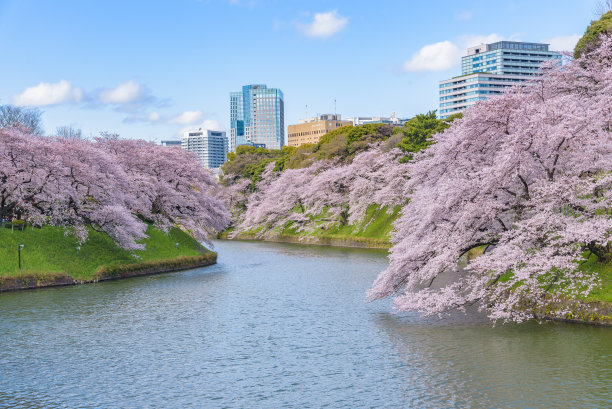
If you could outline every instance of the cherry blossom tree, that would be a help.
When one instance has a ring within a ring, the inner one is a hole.
[[[219,231],[226,227],[229,221],[229,214],[221,201],[214,197],[217,183],[213,175],[203,167],[195,154],[176,148],[168,148],[142,140],[120,139],[112,135],[104,135],[96,141],[106,151],[113,155],[127,175],[131,190],[135,196],[133,211],[153,222],[157,228],[166,231],[173,226],[179,226],[190,232],[197,239],[211,244],[210,239]]]
[[[56,148],[60,175],[60,182],[55,193],[63,205],[48,214],[53,224],[73,227],[72,231],[83,241],[87,236],[87,226],[106,233],[120,246],[127,249],[144,249],[144,245],[136,242],[146,237],[147,225],[132,211],[137,207],[138,201],[134,193],[129,179],[115,157],[102,150],[95,144],[81,139],[67,138],[58,138],[54,144]]]
[[[231,214],[231,221],[234,226],[242,222],[244,213],[246,210],[249,196],[252,192],[250,188],[251,184],[251,180],[246,178],[237,178],[229,179],[224,179],[224,184],[219,184],[217,189],[214,194],[224,205]]]
[[[338,161],[320,160],[305,168],[287,169],[280,173],[273,171],[274,163],[269,164],[256,188],[256,192],[250,195],[243,218],[239,224],[237,232],[244,231],[258,231],[261,236],[276,229],[285,227],[290,224],[299,231],[312,231],[317,228],[326,228],[333,225],[353,224],[364,217],[369,206],[375,204],[392,211],[394,206],[405,204],[405,189],[407,177],[407,166],[398,162],[402,156],[401,150],[382,151],[379,144],[357,155],[352,162],[345,164]]]
[[[552,301],[588,294],[598,282],[597,275],[582,271],[579,266],[590,254],[596,254],[601,260],[610,261],[612,222],[612,38],[606,36],[597,50],[562,67],[543,66],[544,74],[525,87],[516,87],[497,97],[478,103],[449,129],[435,137],[437,144],[417,155],[409,167],[410,201],[395,224],[389,267],[379,275],[368,295],[371,300],[394,296],[395,308],[433,314],[477,304],[494,319],[525,319],[530,307],[540,307]],[[451,282],[444,281],[466,252],[475,247],[485,247],[485,253],[468,264],[464,271],[458,271]]]
[[[45,212],[43,205],[52,206],[55,202],[51,188],[58,183],[58,179],[60,174],[54,146],[51,141],[37,136],[28,136],[25,127],[12,126],[10,127],[0,128],[0,218],[5,219],[12,218],[14,214],[18,216],[29,211],[34,215],[39,216]],[[36,200],[39,196],[42,200]]]
[[[33,133],[41,135],[43,134],[43,130],[41,118],[42,112],[35,108],[27,108],[11,105],[0,105],[0,128],[18,128]]]
[[[87,226],[106,232],[122,247],[130,249],[143,248],[136,242],[145,237],[146,226],[130,210],[133,199],[130,195],[129,184],[125,174],[113,158],[97,149],[92,143],[76,140],[43,138],[29,133],[24,128],[3,128],[0,134],[0,215],[3,219],[14,218],[24,218],[34,225],[50,224],[66,227],[83,242],[87,237]]]
[[[24,219],[34,225],[50,224],[64,227],[82,242],[87,239],[88,227],[106,233],[120,246],[127,249],[141,249],[145,247],[138,242],[146,237],[147,224],[140,218],[151,220],[164,231],[176,225],[192,232],[197,239],[206,241],[227,224],[228,216],[223,204],[212,196],[217,181],[202,166],[195,156],[178,149],[170,149],[143,141],[121,140],[116,137],[103,138],[96,142],[72,138],[45,138],[30,133],[30,129],[20,126],[0,127],[0,219]]]

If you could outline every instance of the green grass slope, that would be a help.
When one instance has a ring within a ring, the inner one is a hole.
[[[173,259],[201,255],[203,250],[199,243],[186,233],[177,228],[173,229],[167,234],[151,227],[147,231],[149,237],[143,241],[147,249],[140,251],[127,251],[117,246],[108,235],[90,230],[88,239],[81,247],[77,256],[77,239],[65,235],[63,229],[50,226],[39,228],[28,226],[23,231],[0,228],[0,278],[25,275],[66,274],[78,280],[89,280],[95,278],[95,273],[105,266],[116,266]],[[21,254],[22,270],[18,269],[18,244],[24,244]]]
[[[343,241],[350,241],[367,244],[376,247],[390,247],[390,235],[393,229],[393,223],[399,214],[400,208],[399,206],[388,213],[387,208],[381,208],[376,205],[370,205],[363,220],[353,225],[336,225],[326,229],[316,229],[311,233],[298,233],[289,228],[283,231],[283,235],[306,235],[316,237],[322,239],[329,239]]]
[[[594,255],[589,258],[589,260],[580,267],[584,271],[594,273],[598,275],[601,280],[601,284],[598,288],[593,289],[585,301],[603,302],[612,304],[612,263],[601,263]]]

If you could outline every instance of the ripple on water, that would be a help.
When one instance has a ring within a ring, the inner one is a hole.
[[[611,407],[612,337],[610,329],[554,324],[491,325],[478,314],[459,315],[445,319],[419,317],[415,314],[390,315],[388,302],[365,303],[365,291],[386,263],[385,252],[252,242],[218,242],[219,265],[184,272],[89,285],[0,295],[0,408],[151,407],[177,408],[200,407],[285,407],[290,408],[353,407]]]

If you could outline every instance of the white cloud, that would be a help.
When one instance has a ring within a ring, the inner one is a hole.
[[[201,111],[184,111],[184,112],[175,117],[168,120],[168,123],[171,124],[188,125],[193,124],[201,120],[202,116],[203,115]]]
[[[65,80],[62,80],[57,83],[48,83],[42,82],[35,86],[26,88],[22,93],[14,96],[14,104],[22,106],[46,106],[67,103],[77,103],[81,101],[83,97],[83,93],[82,89],[75,87],[69,82]]]
[[[462,36],[458,39],[457,44],[461,49],[462,47],[462,52],[465,52],[467,48],[481,44],[487,44],[505,40],[515,41],[519,41],[517,35],[513,35],[509,37],[504,38],[504,37],[495,33],[487,35],[466,35]]]
[[[463,11],[455,15],[455,20],[467,20],[471,19],[473,13],[471,12],[473,11]]]
[[[147,88],[135,81],[132,80],[127,82],[120,84],[115,88],[101,91],[99,97],[100,101],[104,103],[115,104],[128,104],[142,99],[147,93]]]
[[[404,63],[403,68],[406,71],[442,71],[447,70],[458,64],[457,61],[461,56],[462,52],[457,45],[449,41],[444,41],[424,46],[407,61]]]
[[[306,36],[316,38],[328,38],[341,31],[347,26],[349,18],[338,15],[337,9],[336,10],[323,13],[315,13],[313,20],[311,23],[304,25],[298,25],[298,27]]]
[[[153,125],[162,123],[164,120],[161,115],[157,112],[152,112],[148,114],[135,113],[133,112],[123,119],[123,123],[134,123],[141,122]]]
[[[196,126],[191,126],[182,128],[176,135],[182,136],[185,132],[200,129],[204,131],[208,130],[215,131],[224,131],[224,130],[218,121],[211,119],[207,119]]]
[[[444,41],[423,46],[419,51],[414,54],[403,64],[403,71],[421,72],[426,71],[443,71],[460,66],[460,59],[465,53],[467,48],[484,43],[490,43],[500,41],[504,38],[497,34],[491,34],[486,36],[480,35],[467,35],[460,37],[456,42]]]
[[[550,43],[550,49],[557,51],[572,51],[575,47],[578,41],[581,37],[581,35],[577,34],[566,36],[561,36],[555,37],[545,41],[545,43]]]

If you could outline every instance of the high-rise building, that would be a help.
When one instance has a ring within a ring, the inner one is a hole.
[[[345,126],[352,126],[352,121],[342,121],[340,115],[330,114],[324,114],[313,118],[301,119],[297,125],[288,125],[288,146],[298,147],[299,146],[305,144],[317,143],[321,136],[332,130]]]
[[[539,69],[541,64],[546,61],[551,60],[561,63],[562,54],[549,50],[549,44],[506,41],[502,41],[490,44],[483,44],[468,48],[467,55],[462,57],[462,75],[439,83],[440,118],[445,118],[453,114],[462,112],[480,100],[484,100],[493,95],[502,93],[504,88],[532,79],[540,74]]]
[[[196,131],[191,131],[185,132],[181,142],[181,147],[189,151],[197,154],[204,166],[210,169],[216,169],[222,166],[227,159],[228,147],[228,140],[225,132],[218,131],[202,130],[201,128]]]
[[[264,144],[269,149],[280,149],[285,145],[284,130],[284,97],[281,90],[274,88],[268,88],[264,84],[244,85],[241,92],[230,92],[230,116],[231,128],[229,145],[230,151],[234,152],[237,146],[251,142],[255,144]]]

